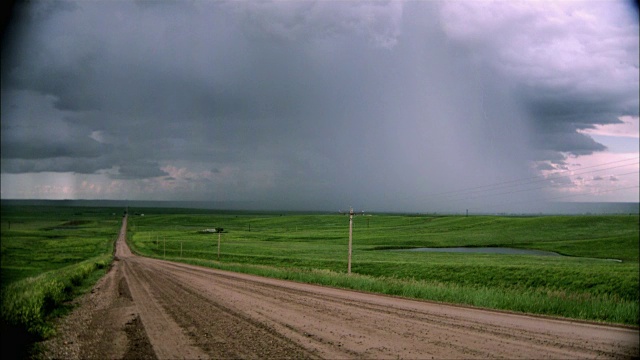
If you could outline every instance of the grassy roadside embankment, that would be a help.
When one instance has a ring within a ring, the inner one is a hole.
[[[129,239],[134,251],[142,255],[267,276],[373,292],[497,309],[594,321],[638,325],[638,216],[554,216],[534,217],[456,216],[444,217],[385,215],[359,216],[354,219],[354,251],[351,277],[346,275],[348,218],[340,215],[264,214],[259,215],[214,213],[170,214],[145,210],[145,216],[130,218]],[[553,251],[566,256],[556,256],[398,252],[384,250],[417,247],[449,247],[453,246],[476,247],[482,246],[507,247]],[[202,234],[201,229],[223,227],[221,258],[217,261],[217,234]]]
[[[62,314],[66,309],[64,304],[79,294],[89,289],[105,272],[112,260],[113,246],[121,224],[121,210],[112,209],[56,207],[3,207],[1,226],[1,305],[2,345],[3,353],[15,357],[23,357],[31,344],[52,334],[53,330],[50,320],[53,316]]]

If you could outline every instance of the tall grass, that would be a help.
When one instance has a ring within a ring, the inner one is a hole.
[[[53,329],[47,321],[48,317],[65,302],[71,299],[74,294],[74,289],[79,287],[85,280],[97,270],[102,270],[107,268],[113,258],[109,255],[104,255],[86,260],[79,263],[14,282],[5,287],[2,294],[2,319],[5,326],[23,329],[33,337],[45,338],[52,334]]]
[[[67,302],[82,292],[88,290],[105,272],[112,259],[114,241],[121,223],[121,217],[114,215],[116,209],[43,206],[8,206],[2,205],[1,239],[2,259],[1,265],[0,322],[2,329],[2,355],[8,354],[14,357],[26,357],[32,344],[51,335],[54,331],[50,320],[65,312]]]

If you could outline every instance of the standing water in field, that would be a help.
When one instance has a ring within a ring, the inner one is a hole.
[[[475,253],[496,254],[519,255],[530,255],[553,256],[563,256],[555,252],[536,250],[510,248],[496,247],[449,247],[447,248],[422,248],[400,249],[395,251],[429,252],[443,252],[466,253]]]
[[[555,252],[538,250],[495,247],[447,247],[443,248],[420,248],[398,249],[390,250],[393,251],[418,252],[430,252],[453,253],[469,253],[492,254],[519,255],[557,256],[565,256]],[[616,259],[597,259],[600,260],[622,262],[622,260]],[[590,259],[596,259],[595,257]]]

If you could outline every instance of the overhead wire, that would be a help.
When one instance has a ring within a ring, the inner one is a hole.
[[[536,176],[505,181],[496,183],[477,186],[464,189],[460,189],[432,194],[417,195],[418,198],[445,199],[451,199],[457,197],[473,195],[475,193],[479,193],[490,192],[544,182],[548,182],[572,176],[576,176],[640,164],[640,162],[629,163],[598,169],[593,168],[630,161],[639,159],[640,157],[635,157],[583,167],[578,170],[565,170],[557,172],[549,176],[538,175]],[[520,190],[515,192],[529,191],[527,190]],[[491,194],[485,196],[497,195],[501,194]],[[595,170],[583,171],[587,169],[594,169]],[[528,189],[535,190],[540,187]],[[626,174],[620,174],[618,176],[628,175]]]
[[[537,190],[544,189],[548,187],[549,186],[540,186],[542,187],[529,188],[499,193],[493,194],[488,194],[480,195],[469,198],[457,199],[453,199],[449,201],[458,201],[474,199],[490,196],[507,195],[522,192]],[[630,172],[619,174],[614,174],[611,176],[624,176],[634,174],[639,174],[637,173],[639,172],[635,171],[634,172]],[[583,195],[587,195],[589,194],[585,194]]]
[[[465,189],[461,189],[428,195],[429,196],[434,196],[445,195],[455,193],[473,192],[479,189],[495,187],[501,187],[504,185],[522,182],[525,184],[543,181],[551,180],[568,176],[578,175],[591,172],[603,171],[614,168],[628,166],[638,164],[639,162],[632,163],[601,169],[584,172],[577,174],[574,172],[596,167],[618,163],[625,161],[634,160],[638,159],[640,157],[636,157],[595,165],[581,168],[580,170],[566,170],[557,172],[552,175],[568,173],[571,174],[548,177],[545,177],[541,175],[531,177],[512,180],[497,183],[478,186]],[[512,186],[518,186],[522,184],[509,185]]]
[[[534,181],[531,181],[527,183],[518,184],[497,188],[485,190],[486,192],[503,190],[504,189],[539,183],[550,182],[556,180],[573,176],[581,175],[603,171],[617,168],[624,167],[631,165],[640,164],[640,162],[634,163],[616,166],[600,169],[574,173],[565,175],[548,178],[545,178]],[[482,195],[471,197],[474,198],[486,196],[492,196],[512,193],[519,192],[535,190],[540,189],[546,188],[549,186],[543,186],[541,187],[529,188],[521,190],[498,193],[491,193],[484,195]],[[622,174],[614,174],[611,176],[622,176],[632,174],[637,174],[638,171],[631,172]],[[465,196],[474,195],[472,191]]]
[[[640,188],[640,185],[633,186],[603,190],[599,190],[595,192],[570,194],[566,195],[545,198],[544,201],[551,202],[555,200],[567,198],[572,197],[584,196],[589,195],[597,195],[619,191]],[[529,200],[519,200],[515,201],[510,201],[495,203],[489,205],[494,208],[498,206],[512,205],[515,204],[529,202]]]

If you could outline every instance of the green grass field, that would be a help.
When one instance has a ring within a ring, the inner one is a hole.
[[[46,272],[62,268],[96,256],[107,254],[112,251],[113,241],[119,230],[122,219],[122,209],[54,207],[39,207],[26,206],[22,207],[3,207],[1,226],[1,259],[2,263],[1,282],[2,286]]]
[[[443,217],[387,215],[356,216],[354,222],[352,276],[346,276],[347,262],[348,217],[341,215],[264,214],[254,215],[239,212],[234,214],[215,213],[171,214],[146,210],[145,216],[130,217],[130,242],[134,250],[143,255],[262,274],[272,276],[370,291],[485,307],[616,323],[638,325],[638,263],[639,239],[638,216],[555,216],[533,217],[457,216]],[[477,247],[481,246],[506,247],[552,251],[565,255],[561,257],[514,255],[407,252],[387,251],[393,249],[417,247],[454,247]],[[217,234],[202,234],[200,230],[222,226],[221,257],[217,262]]]
[[[638,326],[639,288],[639,219],[637,215],[512,217],[482,216],[429,216],[377,214],[354,217],[352,275],[347,275],[348,216],[335,214],[261,213],[146,208],[130,209],[128,239],[133,250],[141,255],[280,278],[415,298],[515,311]],[[8,331],[42,338],[51,334],[50,317],[59,313],[69,299],[86,290],[104,273],[112,259],[113,244],[121,224],[123,209],[88,207],[2,206],[1,230],[2,261],[1,270],[3,345]],[[417,247],[461,247],[495,246],[554,251],[566,256],[549,256],[404,252],[390,250]],[[217,256],[218,234],[200,232],[206,228],[225,228],[221,237],[220,260]]]
[[[1,259],[0,275],[1,279],[2,350],[13,357],[19,352],[23,352],[22,357],[32,343],[53,334],[50,318],[66,312],[66,302],[91,287],[105,272],[112,260],[113,245],[121,225],[123,209],[91,208],[75,208],[60,206],[2,206],[0,231]]]

